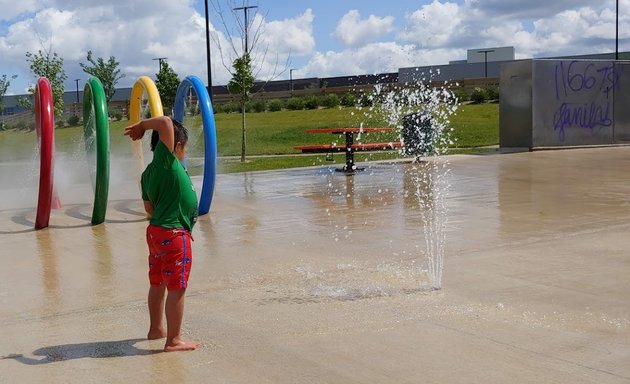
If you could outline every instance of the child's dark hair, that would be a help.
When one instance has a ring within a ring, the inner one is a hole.
[[[171,118],[173,124],[174,132],[174,144],[179,142],[183,145],[186,145],[188,140],[188,132],[186,128],[178,121]],[[154,151],[159,141],[159,134],[156,130],[152,131],[151,143],[150,145],[151,151]]]

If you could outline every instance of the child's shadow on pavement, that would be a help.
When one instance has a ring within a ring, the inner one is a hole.
[[[32,353],[36,356],[43,356],[39,359],[25,356],[21,354],[14,354],[6,356],[2,356],[0,359],[13,359],[27,365],[37,365],[84,358],[105,358],[129,356],[135,356],[150,355],[162,352],[164,350],[153,350],[136,348],[135,344],[146,339],[130,339],[129,340],[98,342],[89,343],[69,344],[39,348]]]

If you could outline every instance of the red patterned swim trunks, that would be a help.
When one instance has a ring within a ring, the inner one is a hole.
[[[184,289],[187,287],[192,261],[191,238],[190,233],[182,228],[166,228],[150,224],[147,228],[147,242],[149,249],[149,280],[152,287],[158,287],[165,283],[168,290],[173,290]]]

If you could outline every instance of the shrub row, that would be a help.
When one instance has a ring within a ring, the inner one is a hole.
[[[10,130],[27,131],[31,131],[35,129],[34,124],[34,117],[32,120],[26,119],[17,121],[13,123],[6,123],[0,124],[0,130]],[[55,119],[55,124],[56,128],[72,127],[79,126],[83,123],[80,117],[76,115],[72,115],[65,120],[57,117]],[[109,118],[112,120],[119,121],[123,119],[123,115],[121,111],[111,112]]]
[[[463,88],[458,88],[453,90],[454,95],[458,100],[460,102],[470,101],[477,104],[486,102],[487,101],[498,101],[500,96],[499,92],[499,88],[495,86],[485,88],[477,87],[472,90],[473,91],[468,91]]]
[[[301,97],[292,97],[286,100],[277,99],[267,100],[260,99],[248,102],[245,107],[246,112],[276,112],[285,109],[290,110],[316,109],[321,107],[326,108],[334,108],[340,106],[350,107],[355,105],[356,99],[354,95],[350,93],[346,93],[341,98],[335,94],[327,94],[323,96],[312,95]],[[232,102],[214,106],[216,113],[231,113],[240,112],[240,107],[238,103]]]
[[[73,127],[82,125],[82,118],[77,115],[72,115],[65,121],[61,119],[56,118],[55,120],[57,127],[61,128],[66,126]],[[112,120],[118,121],[122,120],[124,116],[122,111],[114,111],[109,113],[109,119]]]
[[[27,131],[31,131],[35,130],[35,124],[34,119],[30,120],[19,120],[12,123],[0,123],[0,130],[10,130]]]
[[[364,107],[368,107],[372,105],[373,101],[367,94],[361,94],[358,97],[351,93],[346,93],[341,98],[334,94],[329,94],[322,96],[311,95],[302,97],[294,97],[284,100],[279,99],[265,100],[261,99],[248,102],[245,107],[246,113],[257,112],[276,112],[284,109],[290,110],[316,109],[321,107],[326,108],[334,108],[339,106],[350,107],[358,105]],[[453,93],[459,102],[471,101],[474,103],[482,103],[488,101],[498,101],[499,97],[499,88],[495,86],[483,88],[477,87],[471,91],[461,88],[453,89]],[[214,113],[240,113],[240,107],[238,103],[234,102],[227,103],[214,106]]]

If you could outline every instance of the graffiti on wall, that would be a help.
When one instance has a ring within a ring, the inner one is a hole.
[[[553,115],[553,125],[560,142],[564,142],[568,130],[575,129],[588,129],[593,133],[602,128],[613,126],[613,92],[619,85],[621,73],[621,66],[614,66],[614,62],[588,62],[587,61],[559,61],[554,65],[555,99],[559,103]]]

